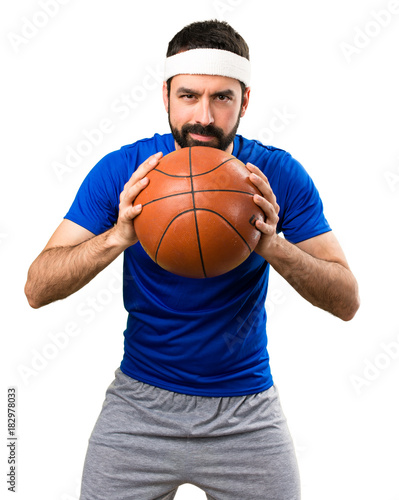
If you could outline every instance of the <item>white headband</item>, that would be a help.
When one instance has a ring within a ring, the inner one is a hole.
[[[194,49],[179,53],[173,56],[167,57],[165,64],[165,72],[164,77],[165,81],[174,76],[180,74],[198,74],[224,76],[236,79],[242,82],[249,87],[251,69],[249,60],[229,51],[214,49],[203,49]]]

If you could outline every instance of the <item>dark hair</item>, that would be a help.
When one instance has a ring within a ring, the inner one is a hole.
[[[167,51],[167,58],[180,52],[198,48],[210,48],[230,51],[243,57],[249,60],[249,49],[247,44],[240,34],[233,29],[226,21],[210,20],[209,21],[195,22],[186,26],[179,32],[175,35],[169,43]],[[169,95],[171,78],[167,82],[168,93]],[[245,84],[240,81],[243,94],[245,90]]]
[[[197,48],[211,48],[230,51],[248,59],[249,61],[249,49],[247,44],[240,34],[235,31],[226,21],[211,20],[209,21],[195,22],[185,27],[173,37],[168,46],[167,57],[174,55],[180,52]]]

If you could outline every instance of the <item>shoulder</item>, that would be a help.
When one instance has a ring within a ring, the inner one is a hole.
[[[174,142],[172,134],[156,134],[152,137],[139,140],[131,144],[123,146],[119,151],[119,152],[134,170],[150,156],[160,151],[165,155],[173,151],[174,149]]]
[[[123,146],[119,149],[111,152],[104,156],[94,167],[90,173],[90,178],[104,178],[108,181],[112,180],[115,182],[126,183],[136,169],[150,156],[161,150],[166,155],[174,149],[173,135],[169,134],[162,135],[156,134],[150,138],[145,138]]]
[[[233,155],[237,156],[244,163],[250,162],[261,168],[267,165],[273,165],[274,167],[281,166],[288,164],[293,160],[291,154],[284,150],[273,146],[263,144],[257,140],[249,139],[245,138],[241,135],[237,135],[234,142],[234,146]]]
[[[288,151],[269,145],[265,145],[258,141],[247,139],[237,134],[234,144],[234,149],[233,154],[244,163],[251,163],[257,166],[268,177],[270,184],[280,184],[280,179],[289,184],[290,179],[294,179],[307,174],[304,168]]]

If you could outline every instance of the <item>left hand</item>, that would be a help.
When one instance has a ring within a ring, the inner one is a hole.
[[[265,222],[258,220],[256,222],[256,227],[262,234],[258,244],[255,249],[255,251],[267,260],[267,253],[278,237],[276,230],[279,219],[278,215],[280,208],[277,202],[276,197],[271,187],[267,178],[259,168],[249,163],[246,166],[250,173],[249,179],[259,190],[264,196],[254,195],[254,201],[263,211],[265,215]]]

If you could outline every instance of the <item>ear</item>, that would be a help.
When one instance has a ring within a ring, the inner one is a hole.
[[[246,87],[244,92],[243,101],[240,117],[243,117],[245,114],[249,103],[250,91],[251,91],[250,87]]]
[[[169,99],[167,87],[167,82],[165,81],[164,80],[162,89],[164,106],[167,113],[169,110]]]

